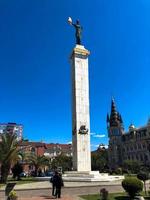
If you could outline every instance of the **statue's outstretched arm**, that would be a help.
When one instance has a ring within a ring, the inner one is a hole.
[[[76,24],[72,23],[72,24],[76,29]]]

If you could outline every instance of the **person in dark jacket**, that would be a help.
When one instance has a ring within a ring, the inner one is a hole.
[[[52,183],[52,196],[55,196],[56,192],[56,187],[54,181],[53,181],[55,177],[55,175],[54,175],[50,178],[50,182]]]
[[[56,171],[54,176],[53,177],[53,183],[56,188],[55,197],[57,198],[61,198],[61,188],[63,185],[63,181],[61,175]]]

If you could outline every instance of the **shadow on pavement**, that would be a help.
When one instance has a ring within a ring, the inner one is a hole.
[[[41,195],[43,196],[39,196],[42,197],[44,199],[56,199],[52,196]]]

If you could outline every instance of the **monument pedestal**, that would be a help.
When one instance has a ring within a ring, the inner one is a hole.
[[[66,182],[107,182],[112,181],[123,180],[124,178],[124,176],[113,176],[109,175],[106,173],[99,173],[99,171],[80,172],[76,171],[66,171],[63,176],[63,180]]]

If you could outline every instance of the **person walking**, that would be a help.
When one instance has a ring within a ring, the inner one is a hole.
[[[57,198],[61,198],[61,188],[63,185],[63,181],[61,175],[62,174],[60,174],[56,171],[54,176],[53,179],[53,183],[56,188],[56,191],[54,196]]]
[[[50,178],[50,182],[52,183],[52,196],[55,196],[56,192],[56,187],[54,179],[55,181],[55,174]]]

